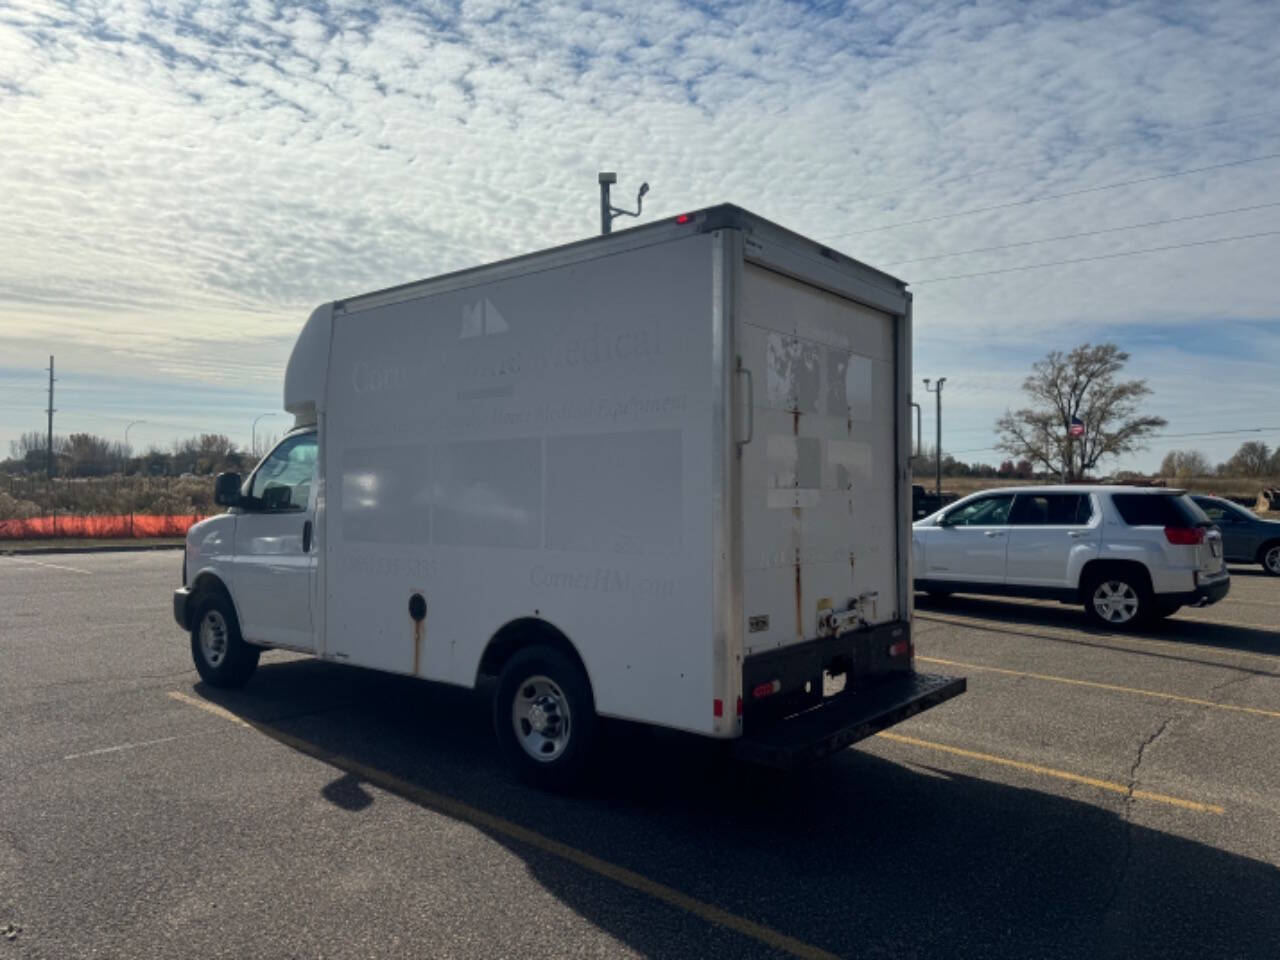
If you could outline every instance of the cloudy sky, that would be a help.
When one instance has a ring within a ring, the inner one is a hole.
[[[1245,439],[1280,440],[1280,57],[1280,5],[1261,2],[972,2],[746,3],[602,0],[281,5],[265,0],[237,2],[0,2],[0,457],[19,431],[43,427],[47,356],[57,355],[57,432],[88,430],[120,439],[129,421],[135,448],[212,428],[247,444],[254,416],[279,410],[282,372],[295,332],[316,303],[581,238],[598,229],[597,170],[618,170],[622,199],[649,180],[645,220],[729,200],[910,280],[916,293],[916,372],[946,378],[944,447],[965,459],[994,460],[992,426],[1035,357],[1088,340],[1114,340],[1132,353],[1131,371],[1148,379],[1171,436],[1119,466],[1152,467],[1170,447],[1193,447],[1220,461]],[[1262,427],[1263,433],[1181,437]],[[280,415],[259,428],[277,432],[289,422]]]

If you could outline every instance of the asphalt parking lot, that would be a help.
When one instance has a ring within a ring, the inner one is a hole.
[[[915,627],[920,670],[968,675],[969,693],[798,775],[783,776],[733,765],[696,738],[616,726],[593,779],[573,796],[544,795],[513,782],[500,765],[483,702],[466,692],[273,652],[245,690],[227,694],[200,685],[170,612],[178,552],[0,557],[0,960],[10,957],[959,957],[1275,957],[1280,924],[1280,581],[1237,567],[1228,600],[1131,637],[1086,630],[1076,607],[956,596],[943,605],[921,598]]]

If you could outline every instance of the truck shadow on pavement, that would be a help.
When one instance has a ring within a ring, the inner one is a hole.
[[[943,599],[916,594],[915,606],[922,619],[933,619],[930,615],[974,618],[973,629],[1004,631],[1013,626],[1044,627],[1074,632],[1076,638],[1035,634],[1026,635],[1050,640],[1088,644],[1106,638],[1131,638],[1182,641],[1199,645],[1256,654],[1280,656],[1280,630],[1182,618],[1178,615],[1126,633],[1113,633],[1090,626],[1076,605],[1033,604],[967,595],[954,595]]]
[[[594,772],[575,794],[541,793],[512,780],[499,762],[485,699],[468,691],[315,661],[263,663],[246,690],[227,692],[197,686],[197,693],[245,719],[258,731],[334,767],[323,796],[353,817],[371,816],[382,789],[481,830],[519,857],[537,883],[586,920],[640,954],[664,957],[848,956],[1101,957],[1271,957],[1280,938],[1280,869],[1133,821],[1159,821],[1184,834],[1207,827],[1219,836],[1231,817],[1162,808],[1112,795],[1089,794],[1078,800],[915,764],[905,752],[900,762],[855,747],[810,770],[784,775],[733,764],[715,742],[608,722]],[[528,840],[527,830],[733,915],[810,946],[812,953],[721,926]],[[571,945],[548,942],[546,956],[568,955]],[[482,929],[486,906],[480,902],[473,922]],[[882,740],[870,749],[898,752]]]

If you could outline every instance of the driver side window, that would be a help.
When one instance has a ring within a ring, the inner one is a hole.
[[[251,509],[267,512],[300,512],[307,508],[317,453],[316,433],[306,433],[287,438],[272,451],[254,473],[248,499]]]
[[[1011,505],[1013,501],[1013,495],[996,495],[972,501],[946,515],[945,526],[986,526],[1003,525],[1007,523]]]

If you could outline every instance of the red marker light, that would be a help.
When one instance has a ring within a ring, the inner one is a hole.
[[[690,223],[693,221],[693,217],[689,214],[682,214],[675,217],[675,222],[682,225]]]
[[[713,700],[713,717],[723,717],[723,700],[717,698]]]
[[[781,685],[779,680],[775,679],[757,685],[753,688],[752,695],[754,699],[760,699],[771,695],[780,691]]]

